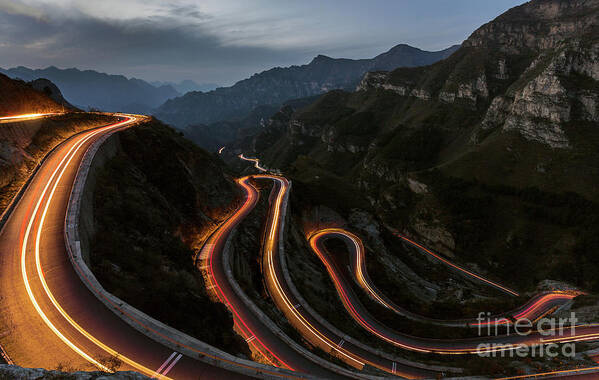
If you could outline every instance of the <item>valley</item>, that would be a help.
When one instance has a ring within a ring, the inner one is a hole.
[[[591,379],[599,377],[599,216],[599,0],[534,0],[506,5],[500,12],[487,3],[466,8],[460,0],[444,6],[463,22],[484,8],[488,19],[459,42],[424,14],[442,14],[419,3],[369,5],[378,18],[359,11],[360,34],[322,7],[329,20],[323,25],[255,4],[255,14],[232,2],[227,12],[213,4],[142,4],[127,0],[118,21],[111,15],[96,18],[97,5],[72,3],[82,31],[89,22],[132,44],[114,59],[128,72],[163,73],[153,81],[113,74],[98,60],[98,70],[58,69],[46,51],[37,64],[0,70],[0,287],[0,379],[452,379]],[[72,16],[62,5],[42,5],[18,1],[18,6],[0,4],[0,20],[14,28],[28,22],[47,33],[57,25],[68,27]],[[423,50],[401,42],[385,52],[373,38],[380,27],[395,28],[390,9],[406,11],[393,14],[415,33],[423,33],[417,22],[425,23],[445,49]],[[323,53],[297,48],[319,30],[329,30],[316,45]],[[62,36],[57,34],[17,50],[25,57]],[[216,85],[232,72],[243,78],[227,88]],[[301,61],[316,56],[305,65],[265,66],[264,62]],[[345,16],[364,6],[357,3],[334,9]],[[254,25],[252,17],[278,14],[285,25],[267,18]],[[193,70],[179,58],[190,55],[199,62]],[[279,33],[276,48],[260,45]],[[65,51],[76,56],[78,35]],[[295,24],[307,26],[302,33],[287,34]],[[218,33],[202,34],[218,21]],[[306,4],[294,4],[287,12],[300,11]],[[253,67],[273,67],[248,75]],[[225,24],[236,18],[234,30]]]

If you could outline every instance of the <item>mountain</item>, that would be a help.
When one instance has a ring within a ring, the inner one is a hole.
[[[509,278],[524,289],[532,289],[542,278],[567,281],[589,289],[599,290],[599,263],[594,256],[599,243],[599,128],[599,0],[534,0],[510,10],[476,30],[452,56],[429,66],[366,73],[354,92],[331,91],[308,106],[290,112],[287,108],[275,116],[253,137],[244,141],[245,152],[257,154],[267,167],[281,168],[294,179],[294,188],[303,190],[308,203],[325,205],[345,214],[356,208],[367,210],[383,223],[429,243],[436,249],[478,266],[499,278]]]
[[[108,111],[114,111],[146,113],[169,99],[180,95],[175,89],[168,85],[156,87],[142,80],[133,78],[129,79],[121,75],[111,75],[90,70],[82,71],[76,68],[60,69],[52,66],[44,69],[31,69],[20,66],[12,69],[0,69],[0,73],[27,81],[31,81],[41,78],[48,79],[57,85],[62,91],[66,99],[73,104],[84,109],[93,108]]]
[[[55,96],[55,100],[51,99],[52,94],[59,96],[60,92],[54,85],[48,82],[38,90],[37,87],[42,83],[38,82],[33,84],[11,79],[4,75],[0,74],[0,116],[7,116],[34,113],[45,113],[58,112],[62,111],[62,105],[57,102],[59,98]],[[48,87],[48,91],[44,91],[44,87]]]
[[[83,130],[97,127],[118,121],[116,117],[96,114],[88,114],[77,112],[70,112],[72,107],[63,99],[60,91],[53,83],[45,79],[40,79],[29,83],[19,80],[14,80],[0,73],[0,117],[42,113],[62,113],[48,118],[36,118],[32,120],[0,120],[0,214],[5,211],[10,203],[44,156],[50,152],[55,146],[69,137]]]
[[[238,147],[238,142],[250,138],[264,128],[266,122],[279,111],[279,106],[267,105],[263,105],[255,108],[248,114],[244,117],[240,119],[220,121],[212,123],[208,125],[201,125],[191,126],[183,130],[186,137],[205,149],[213,152],[226,145],[229,149]],[[310,103],[315,100],[316,96],[313,97],[296,99],[285,102],[283,106],[284,109],[302,106]]]
[[[185,94],[192,91],[206,92],[211,91],[217,88],[219,84],[211,83],[203,83],[199,84],[192,80],[183,80],[177,83],[173,82],[165,82],[157,81],[151,82],[152,85],[158,87],[168,85],[172,87],[181,94]]]
[[[74,109],[75,107],[68,102],[63,96],[59,88],[53,83],[47,79],[41,78],[32,81],[28,83],[32,88],[38,91],[43,92],[49,97],[57,103],[67,108]]]
[[[434,63],[452,54],[459,47],[455,46],[436,52],[428,52],[405,45],[399,45],[372,59],[337,59],[319,55],[306,65],[283,68],[279,67],[268,70],[241,81],[230,87],[220,88],[206,93],[200,92],[191,92],[180,97],[168,100],[155,111],[155,116],[166,122],[181,128],[191,125],[206,124],[227,119],[243,117],[254,108],[261,105],[279,105],[290,99],[302,98],[320,94],[333,89],[349,89],[355,87],[364,73],[374,70],[389,70],[402,66],[414,66]]]
[[[251,355],[247,342],[233,331],[233,318],[224,305],[210,298],[204,279],[196,266],[195,257],[204,237],[221,221],[221,212],[228,212],[237,205],[238,189],[217,158],[199,148],[171,128],[153,120],[119,134],[116,156],[108,159],[100,171],[93,193],[93,222],[95,237],[90,253],[90,267],[106,290],[160,321],[205,342],[234,354]],[[118,254],[124,250],[131,250],[130,256]]]

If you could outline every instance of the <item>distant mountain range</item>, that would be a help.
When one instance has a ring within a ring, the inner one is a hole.
[[[268,70],[241,81],[230,87],[218,88],[209,92],[189,92],[183,96],[168,100],[165,104],[158,108],[154,114],[160,119],[178,127],[183,128],[191,125],[206,124],[234,118],[242,118],[256,107],[264,105],[279,105],[289,100],[313,96],[335,89],[354,89],[366,72],[380,70],[390,70],[400,67],[412,67],[432,64],[451,55],[460,46],[453,46],[445,50],[434,52],[425,51],[402,44],[394,47],[387,52],[370,59],[337,59],[319,55],[306,65],[283,68],[279,67]]]
[[[181,94],[184,94],[188,92],[195,91],[207,92],[215,89],[220,86],[215,83],[203,83],[199,84],[192,80],[184,80],[177,83],[173,82],[168,82],[156,81],[150,82],[153,86],[158,87],[168,85],[172,87]]]
[[[44,69],[32,69],[20,66],[15,68],[5,69],[0,68],[0,72],[12,78],[17,78],[26,81],[31,81],[41,78],[48,79],[58,86],[67,100],[76,106],[83,109],[93,108],[108,111],[120,111],[138,113],[148,113],[154,108],[160,105],[168,99],[181,95],[178,91],[170,85],[164,85],[156,87],[145,81],[133,78],[129,79],[121,75],[111,75],[91,70],[80,70],[75,68],[61,69],[52,66]]]

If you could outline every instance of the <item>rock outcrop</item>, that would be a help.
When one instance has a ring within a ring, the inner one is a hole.
[[[309,201],[348,212],[352,208],[366,209],[400,231],[407,231],[439,252],[475,263],[488,272],[501,272],[510,276],[521,267],[535,266],[537,281],[547,278],[592,284],[595,276],[558,269],[595,245],[599,227],[592,215],[599,197],[598,189],[597,152],[599,113],[599,0],[533,0],[510,10],[474,32],[455,54],[432,65],[366,73],[353,92],[331,91],[310,104],[285,114],[279,113],[258,132],[244,151],[251,150],[269,166],[279,168],[315,193]],[[534,252],[552,252],[552,260],[534,259]],[[534,276],[517,280],[529,287]],[[589,262],[583,265],[585,273],[596,267]]]
[[[599,20],[596,1],[537,0],[512,9],[476,31],[466,40],[458,53],[446,62],[417,71],[397,70],[393,72],[379,72],[366,74],[358,86],[359,91],[378,89],[390,90],[401,96],[415,97],[421,100],[436,101],[452,104],[458,101],[464,101],[480,110],[486,110],[486,115],[481,124],[485,128],[499,127],[506,131],[516,131],[529,140],[540,142],[554,148],[566,148],[570,146],[564,126],[573,121],[580,120],[595,123],[599,121],[597,110],[599,97],[598,72],[598,58],[599,44],[596,31]]]

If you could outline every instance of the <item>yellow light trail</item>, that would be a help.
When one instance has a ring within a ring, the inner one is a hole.
[[[41,118],[42,117],[57,115],[62,114],[60,113],[33,113],[31,114],[25,114],[12,116],[8,116],[0,117],[0,121],[15,121],[29,119]]]
[[[339,349],[337,345],[314,327],[303,315],[297,311],[282,288],[275,270],[274,265],[273,251],[274,247],[274,239],[278,230],[278,225],[280,217],[280,209],[282,201],[286,191],[286,180],[280,177],[263,175],[258,175],[254,178],[264,178],[279,181],[281,185],[281,189],[278,194],[275,203],[275,208],[267,242],[266,251],[268,267],[268,272],[275,289],[289,312],[291,312],[300,323],[317,338],[332,349],[341,354],[360,367],[364,366],[365,362],[353,357],[343,350]]]
[[[40,219],[35,239],[35,257],[37,273],[46,294],[54,306],[70,325],[95,344],[109,354],[115,356],[145,374],[162,379],[170,379],[124,356],[101,342],[75,322],[59,304],[48,287],[41,267],[40,254],[40,241],[45,218],[56,189],[72,160],[81,147],[90,139],[103,132],[121,127],[136,120],[131,118],[125,121],[97,130],[88,134],[75,143],[63,157],[46,184],[38,200],[28,224],[22,244],[21,259],[21,270],[24,283],[29,297],[39,315],[46,324],[64,343],[89,362],[104,371],[110,372],[110,370],[89,355],[63,335],[42,310],[32,292],[26,268],[27,247],[30,234],[41,204],[50,185],[60,170],[60,173],[56,179],[47,200]]]

